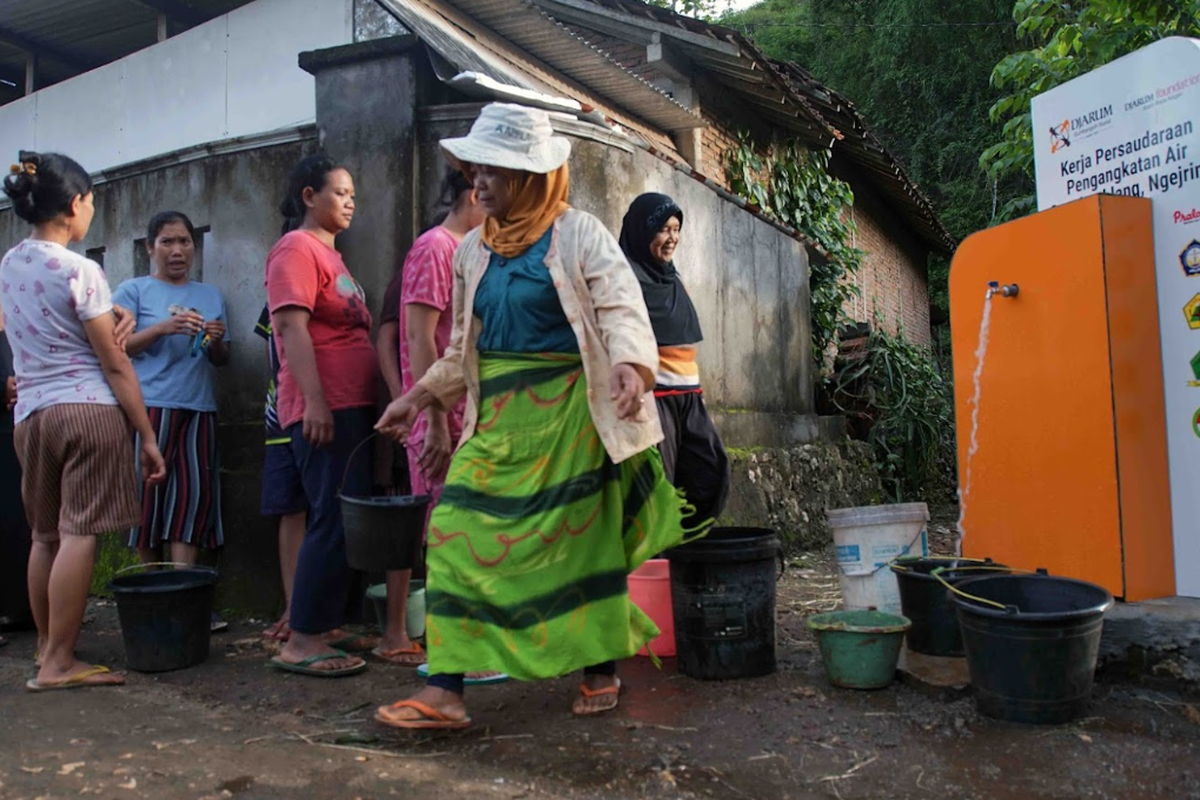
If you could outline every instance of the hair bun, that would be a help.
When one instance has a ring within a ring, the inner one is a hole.
[[[5,192],[12,201],[12,207],[17,216],[34,225],[41,224],[69,211],[74,197],[87,195],[93,188],[91,178],[83,167],[73,160],[61,154],[21,150],[18,155],[18,163],[10,166],[10,174],[4,177],[3,186]]]

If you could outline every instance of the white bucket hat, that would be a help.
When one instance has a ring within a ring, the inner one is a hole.
[[[515,104],[491,103],[483,108],[467,136],[440,140],[439,144],[443,154],[453,167],[461,169],[463,162],[544,174],[555,170],[566,162],[570,153],[570,143],[566,138],[554,135],[549,116],[545,111]]]

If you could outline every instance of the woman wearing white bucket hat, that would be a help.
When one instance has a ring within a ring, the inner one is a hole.
[[[486,105],[467,136],[441,141],[444,156],[471,178],[488,219],[464,239],[454,256],[454,328],[447,352],[412,390],[390,405],[376,427],[403,442],[421,410],[435,405],[449,409],[466,394],[463,435],[428,531],[427,634],[430,683],[414,697],[379,709],[376,718],[393,727],[457,729],[471,724],[463,700],[463,672],[493,670],[526,680],[556,677],[584,667],[585,674],[572,712],[587,715],[616,708],[620,686],[614,660],[631,656],[657,633],[653,623],[629,601],[626,575],[648,558],[683,541],[685,504],[665,478],[656,443],[663,437],[650,390],[659,357],[639,285],[615,239],[596,218],[567,205],[569,142],[553,133],[547,113],[505,103]]]

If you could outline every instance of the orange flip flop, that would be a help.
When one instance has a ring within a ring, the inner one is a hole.
[[[413,642],[407,648],[385,649],[381,646],[375,648],[371,651],[374,656],[393,665],[409,667],[418,667],[426,662],[424,651],[419,643]],[[415,656],[420,658],[414,659],[405,659],[404,656]]]
[[[388,706],[379,707],[375,715],[376,720],[391,727],[418,730],[436,729],[443,730],[463,730],[471,725],[470,716],[462,719],[453,719],[429,705],[415,700],[403,700]],[[391,711],[404,708],[410,708],[415,710],[423,716],[415,719],[403,719],[392,716]]]
[[[589,699],[596,697],[609,696],[613,696],[613,704],[602,708],[581,712],[576,712],[572,709],[572,713],[577,716],[588,716],[606,712],[617,708],[619,704],[619,697],[622,687],[620,679],[616,678],[615,685],[601,689],[589,689],[585,684],[581,683],[578,688],[580,693],[584,698]]]

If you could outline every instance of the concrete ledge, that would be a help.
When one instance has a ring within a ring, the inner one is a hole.
[[[715,424],[727,446],[736,448],[759,447],[789,447],[822,441],[833,443],[843,438],[845,434],[844,417],[826,417],[813,414],[774,412],[715,407],[709,409]]]
[[[1100,670],[1122,677],[1138,680],[1157,680],[1181,683],[1189,690],[1200,691],[1200,598],[1173,597],[1134,603],[1119,603],[1106,615],[1100,650]]]
[[[406,53],[418,44],[419,40],[414,36],[408,34],[386,38],[369,40],[346,45],[299,53],[298,64],[301,69],[313,75],[320,71],[332,67],[389,57]]]

